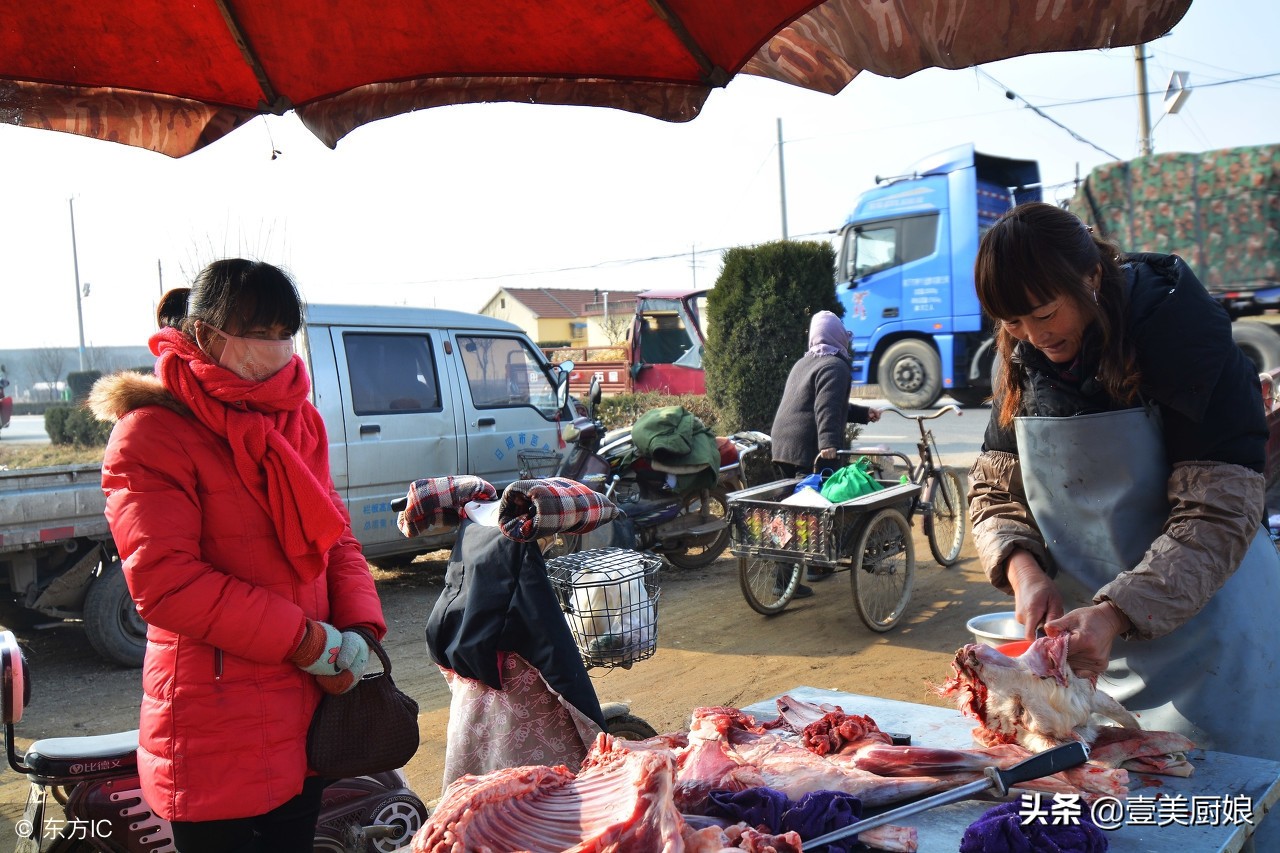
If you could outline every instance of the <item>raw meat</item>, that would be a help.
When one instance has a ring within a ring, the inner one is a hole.
[[[412,853],[480,853],[518,850],[536,853],[629,853],[636,850],[657,853],[801,853],[802,841],[795,833],[775,835],[744,825],[690,827],[676,809],[671,794],[674,775],[673,756],[656,747],[634,750],[601,733],[577,776],[564,767],[528,766],[495,771],[483,776],[463,776],[450,785],[427,824],[414,836]],[[895,847],[908,853],[916,848]]]
[[[1020,656],[1013,659],[986,645],[971,644],[959,649],[953,662],[954,675],[938,691],[954,700],[962,712],[980,721],[974,732],[975,741],[987,747],[1015,743],[1037,752],[1076,739],[1092,746],[1089,767],[1123,768],[1136,771],[1178,776],[1190,776],[1193,768],[1183,754],[1196,745],[1178,733],[1142,730],[1136,718],[1110,696],[1098,689],[1094,680],[1077,677],[1067,665],[1067,637],[1040,637]],[[1098,725],[1094,714],[1112,720],[1117,726]]]
[[[414,837],[412,853],[463,853],[467,851],[537,851],[575,853],[646,850],[656,853],[679,853],[684,850],[682,835],[685,826],[672,797],[674,762],[670,756],[654,750],[633,751],[617,746],[608,735],[601,734],[577,776],[565,767],[529,766],[496,771],[482,776],[463,776],[449,786],[431,818]]]
[[[870,717],[857,715],[846,716],[839,706],[818,705],[783,695],[778,701],[779,712],[791,728],[809,721],[803,731],[803,740],[807,748],[816,753],[825,747],[821,733],[864,732],[827,759],[837,764],[846,765],[884,777],[921,776],[942,776],[957,785],[980,777],[982,770],[988,766],[1009,767],[1029,757],[1033,753],[1018,744],[998,744],[972,749],[952,749],[922,746],[902,746],[883,743],[878,734],[888,739]],[[1128,773],[1123,770],[1095,766],[1087,768],[1078,768],[1028,783],[1023,787],[1044,792],[1077,793],[1090,800],[1102,795],[1122,797],[1128,794]]]
[[[1090,745],[1098,733],[1094,713],[1110,718],[1123,727],[1139,729],[1138,721],[1111,697],[1098,689],[1094,680],[1077,677],[1067,665],[1067,635],[1038,638],[1020,657],[1012,658],[985,644],[968,644],[958,651],[953,662],[954,675],[940,688],[940,694],[954,699],[962,712],[978,720],[991,736],[981,738],[986,743],[1018,743],[1036,753],[1075,739]]]

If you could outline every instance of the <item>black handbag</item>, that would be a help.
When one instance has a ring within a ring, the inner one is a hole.
[[[317,708],[308,732],[307,753],[309,766],[323,778],[343,778],[360,776],[402,768],[415,753],[419,744],[418,707],[416,701],[396,687],[391,677],[391,663],[380,643],[365,634],[370,649],[382,662],[383,671],[365,674],[353,689],[341,695],[324,694]]]

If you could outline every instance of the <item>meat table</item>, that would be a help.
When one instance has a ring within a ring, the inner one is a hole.
[[[1252,851],[1255,827],[1233,816],[1232,807],[1248,798],[1255,825],[1280,798],[1280,762],[1196,749],[1188,757],[1196,769],[1190,779],[1130,772],[1129,803],[1118,828],[1106,831],[1111,853],[1143,853],[1176,850],[1186,853]],[[800,700],[841,706],[845,713],[869,715],[883,731],[910,733],[912,745],[963,748],[974,746],[970,734],[975,722],[952,709],[809,687],[797,687],[786,694]],[[921,853],[957,850],[965,829],[995,802],[970,800],[933,808],[901,822],[918,828]],[[774,719],[778,714],[775,697],[741,709],[759,719]],[[1280,836],[1274,821],[1266,825],[1268,838]],[[1259,840],[1258,853],[1267,853],[1268,844]],[[1193,820],[1193,806],[1206,811]]]

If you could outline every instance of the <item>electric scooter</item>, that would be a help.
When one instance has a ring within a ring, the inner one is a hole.
[[[101,735],[48,738],[34,741],[21,756],[15,746],[15,729],[31,696],[31,673],[13,632],[0,630],[0,718],[3,722],[5,751],[10,768],[28,778],[30,785],[24,815],[15,825],[16,853],[79,853],[84,850],[117,853],[171,853],[175,850],[168,822],[156,815],[143,800],[137,769],[138,730]],[[325,787],[313,850],[328,853],[389,853],[407,844],[429,815],[422,801],[411,791],[401,770],[338,780]]]

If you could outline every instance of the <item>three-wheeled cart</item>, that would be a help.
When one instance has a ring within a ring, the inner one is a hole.
[[[882,490],[828,506],[810,506],[781,503],[794,492],[800,478],[776,481],[729,494],[728,498],[731,532],[731,551],[738,559],[740,587],[748,605],[765,616],[780,613],[791,600],[809,565],[849,571],[854,602],[859,616],[872,631],[886,632],[899,622],[910,599],[914,581],[915,561],[910,518],[921,489],[918,484],[881,480]]]

